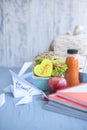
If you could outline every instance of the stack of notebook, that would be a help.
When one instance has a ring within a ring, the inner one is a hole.
[[[62,90],[56,92],[56,93],[48,95],[49,100],[47,104],[45,106],[46,109],[56,112],[70,116],[71,116],[81,119],[87,120],[87,83],[82,83],[84,84],[80,84],[80,85],[69,88]]]

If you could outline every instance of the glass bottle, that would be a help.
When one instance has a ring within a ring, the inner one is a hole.
[[[68,87],[74,86],[79,84],[79,67],[78,54],[78,50],[76,49],[69,49],[68,48],[67,53],[66,61],[65,61],[67,65],[68,69],[66,70],[65,77],[67,81]]]

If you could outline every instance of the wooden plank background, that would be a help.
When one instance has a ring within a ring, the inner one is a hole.
[[[0,66],[20,66],[26,61],[32,61],[36,55],[47,50],[52,40],[57,36],[73,29],[75,25],[82,25],[86,31],[87,29],[87,0],[0,0]]]

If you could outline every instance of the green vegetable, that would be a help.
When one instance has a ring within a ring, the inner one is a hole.
[[[55,69],[53,69],[52,74],[52,76],[56,76],[63,75],[67,69],[67,65],[65,64],[63,64],[62,67],[55,67]]]
[[[35,65],[42,64],[40,63],[44,60],[43,59],[44,58],[39,59],[35,61]]]
[[[52,61],[53,65],[53,70],[51,76],[56,76],[63,75],[67,69],[67,66],[63,60],[64,59],[59,58],[53,59],[48,58],[46,59],[50,59]],[[44,61],[42,60],[46,58],[41,58],[41,59],[35,61],[35,65],[41,64],[41,62]]]
[[[54,65],[56,64],[60,64],[54,68],[52,72],[52,76],[56,76],[64,74],[67,69],[67,65],[65,63],[61,58],[56,58],[58,59],[53,59],[52,61]]]

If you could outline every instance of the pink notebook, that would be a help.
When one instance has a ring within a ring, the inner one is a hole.
[[[77,86],[70,88],[69,88],[62,90],[56,92],[56,95],[69,100],[82,105],[87,106],[87,83],[82,83],[84,84],[81,84]]]

